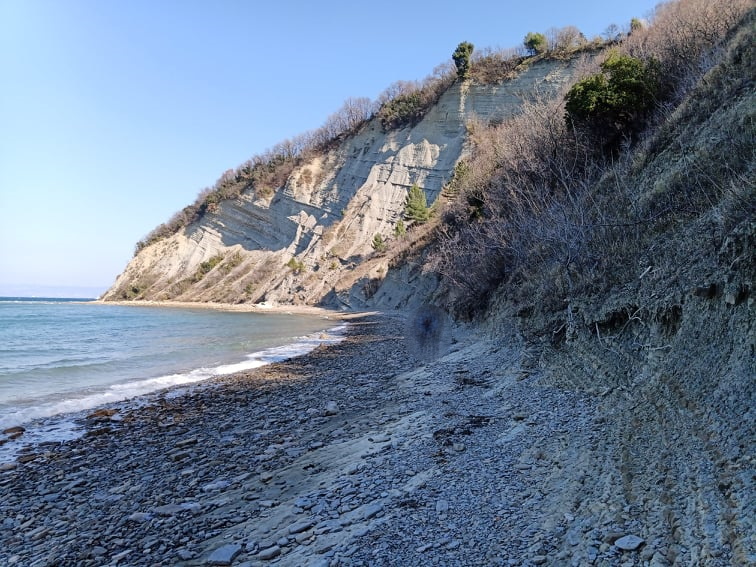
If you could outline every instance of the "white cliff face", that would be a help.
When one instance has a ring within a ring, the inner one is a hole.
[[[402,218],[408,190],[414,183],[424,189],[429,205],[437,199],[465,149],[467,123],[474,117],[484,120],[503,119],[517,113],[524,99],[540,96],[554,96],[571,77],[576,62],[544,61],[525,69],[518,77],[499,85],[454,84],[417,125],[385,133],[376,118],[334,150],[300,165],[268,201],[246,194],[235,200],[222,202],[216,212],[210,213],[180,233],[143,249],[129,264],[106,295],[106,301],[131,298],[201,301],[272,301],[286,303],[317,303],[327,297],[335,304],[340,301],[354,307],[373,296],[388,271],[388,258],[375,258],[372,242],[376,233],[389,240],[398,221]],[[380,295],[383,304],[391,297],[407,298],[408,294],[383,291]],[[394,285],[409,285],[406,277],[386,279]],[[304,269],[284,267],[293,258],[304,265]]]

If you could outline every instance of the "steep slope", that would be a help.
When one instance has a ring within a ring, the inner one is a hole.
[[[487,315],[494,337],[527,336],[531,363],[527,373],[537,384],[595,395],[600,411],[590,451],[576,453],[568,444],[552,458],[561,464],[542,485],[556,514],[561,506],[575,519],[560,549],[587,564],[597,548],[612,542],[611,533],[637,533],[646,543],[638,555],[650,565],[751,565],[756,559],[756,506],[754,476],[756,461],[756,336],[753,289],[756,270],[756,193],[754,189],[754,112],[756,108],[753,12],[732,38],[721,63],[712,69],[648,142],[635,152],[630,163],[609,171],[594,193],[612,195],[611,203],[636,210],[642,222],[606,227],[595,236],[597,246],[605,248],[603,271],[609,286],[585,286],[556,311],[541,310],[505,285]],[[617,217],[617,207],[607,217]]]
[[[282,186],[269,199],[246,194],[235,200],[222,202],[216,212],[208,213],[185,230],[139,251],[103,298],[107,300],[131,299],[242,302],[318,303],[328,296],[333,305],[359,306],[372,294],[371,282],[380,281],[388,267],[389,255],[376,258],[371,243],[377,233],[389,239],[402,216],[408,190],[414,183],[424,189],[429,204],[436,201],[464,151],[468,121],[475,116],[483,121],[499,120],[517,112],[524,99],[554,96],[571,77],[579,61],[542,60],[524,69],[514,78],[496,86],[455,83],[417,125],[384,133],[378,119],[373,119],[357,134],[341,143],[338,147],[299,166]],[[407,298],[406,294],[392,300],[394,304]],[[284,267],[294,257],[291,268]]]

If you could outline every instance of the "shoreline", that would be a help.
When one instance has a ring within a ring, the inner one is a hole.
[[[122,301],[105,301],[97,299],[88,303],[92,303],[100,305],[111,305],[133,307],[153,307],[185,309],[202,309],[238,312],[287,314],[306,315],[318,316],[343,320],[347,320],[365,315],[377,315],[377,311],[339,311],[319,307],[303,305],[262,304],[239,304],[208,302],[191,302],[144,300]]]
[[[344,340],[290,360],[215,379],[175,395],[170,390],[152,394],[144,405],[127,404],[116,411],[95,411],[85,421],[86,435],[73,441],[46,445],[0,472],[0,564],[91,567],[140,565],[197,567],[212,565],[317,567],[419,565],[663,565],[671,552],[642,502],[628,502],[623,490],[622,445],[613,426],[623,398],[551,386],[520,345],[456,329],[453,345],[434,360],[415,360],[396,318],[369,314],[352,319]],[[715,544],[698,553],[702,563],[718,567],[733,564],[733,548]],[[675,512],[685,511],[689,500],[678,497],[669,502]],[[636,488],[652,494],[652,486]]]
[[[519,356],[461,330],[446,357],[425,363],[412,357],[396,316],[365,315],[353,319],[342,342],[317,348],[306,355],[241,373],[211,379],[185,391],[165,390],[140,398],[142,405],[127,402],[120,408],[102,408],[83,419],[86,435],[70,442],[46,445],[0,471],[0,513],[12,520],[0,525],[0,563],[75,565],[230,565],[244,567],[273,564],[291,566],[431,564],[461,565],[486,563],[492,549],[489,535],[507,511],[488,509],[497,502],[471,496],[470,490],[502,490],[513,505],[508,521],[522,533],[508,545],[508,558],[534,557],[527,534],[538,511],[527,503],[546,470],[532,470],[525,476],[500,475],[500,465],[509,468],[519,454],[532,451],[533,431],[522,431],[522,411],[536,419],[540,406],[561,393],[534,391],[526,383],[515,384]],[[570,399],[562,419],[542,424],[540,435],[591,417],[580,400]],[[481,396],[492,386],[491,395],[515,386],[518,414],[502,419],[499,396]],[[496,385],[490,379],[503,363],[512,370]],[[512,438],[505,449],[493,441],[503,434]]]
[[[4,418],[5,423],[0,429],[0,465],[15,461],[23,447],[29,445],[38,446],[73,440],[84,435],[84,429],[75,422],[82,423],[86,415],[100,410],[127,409],[131,406],[138,407],[149,403],[152,398],[163,396],[175,396],[194,388],[209,386],[230,377],[270,365],[289,361],[308,354],[313,350],[342,341],[347,336],[349,322],[356,314],[341,318],[318,317],[332,322],[328,328],[303,336],[292,337],[290,342],[281,345],[261,348],[257,351],[246,353],[242,359],[219,363],[210,367],[199,367],[175,374],[136,378],[112,384],[104,384],[97,390],[72,394],[56,403],[50,402],[18,408],[19,419]],[[212,306],[207,309],[224,310],[219,306]],[[165,382],[165,378],[171,377],[174,383]],[[306,316],[314,316],[314,313],[300,313]]]

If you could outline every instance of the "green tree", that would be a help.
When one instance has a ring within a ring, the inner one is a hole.
[[[634,33],[640,31],[644,29],[644,25],[643,23],[640,19],[636,18],[632,18],[630,24],[630,33]]]
[[[648,64],[638,58],[613,52],[607,58],[601,65],[602,72],[579,81],[568,92],[565,98],[566,118],[568,123],[587,130],[597,137],[605,145],[616,145],[625,134],[631,134],[641,126],[644,119],[653,106],[660,84],[657,66],[652,62]]]
[[[453,54],[452,57],[457,68],[458,76],[462,81],[469,77],[470,67],[470,60],[475,46],[471,42],[464,41],[459,44]]]
[[[532,55],[539,54],[546,52],[548,47],[548,42],[546,37],[543,33],[529,32],[524,39],[524,46],[529,50]]]
[[[417,184],[413,184],[409,191],[408,195],[405,202],[405,217],[407,220],[414,221],[418,223],[425,223],[430,217],[430,211],[428,207],[425,192]]]
[[[406,227],[403,220],[399,218],[399,220],[395,226],[394,231],[394,236],[398,238],[403,238],[406,234]]]
[[[376,233],[373,239],[372,243],[372,247],[378,252],[382,252],[386,250],[387,246],[385,241],[380,233]]]

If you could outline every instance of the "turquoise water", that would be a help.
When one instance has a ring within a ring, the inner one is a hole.
[[[0,430],[54,416],[88,409],[175,385],[195,383],[210,377],[252,368],[307,352],[322,342],[338,341],[340,329],[335,321],[313,316],[225,312],[215,310],[111,305],[63,299],[0,298]]]

